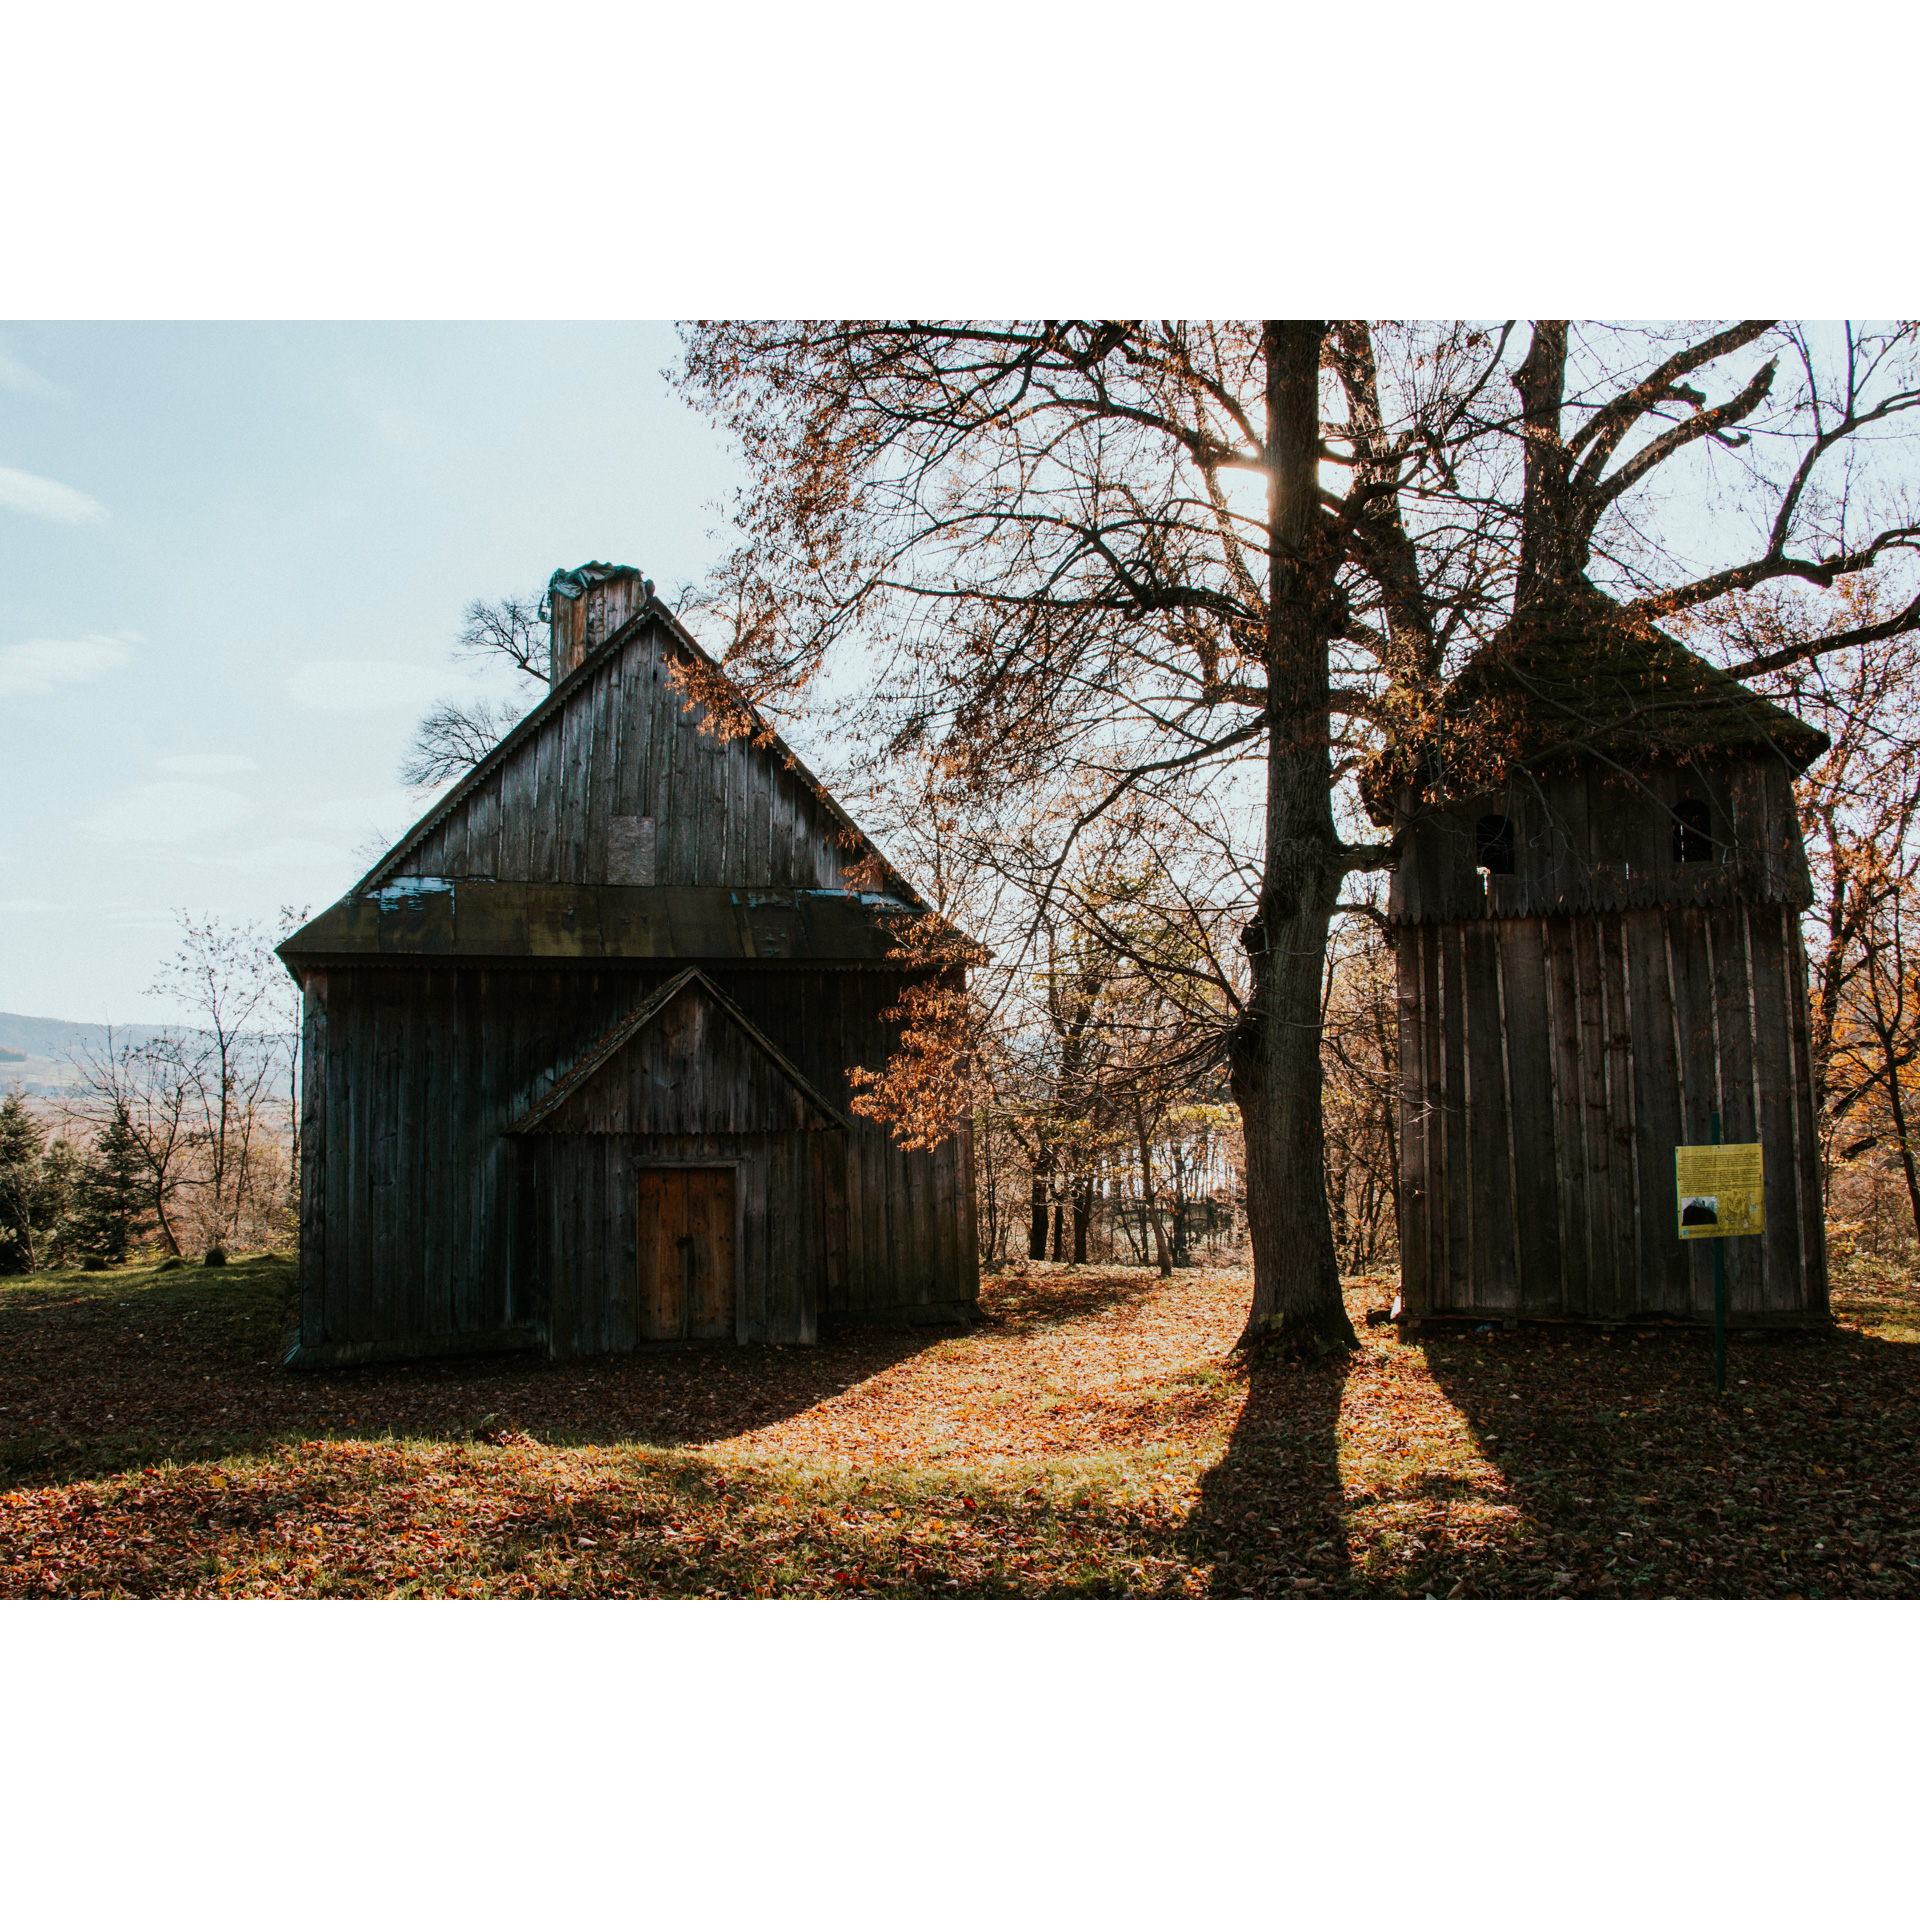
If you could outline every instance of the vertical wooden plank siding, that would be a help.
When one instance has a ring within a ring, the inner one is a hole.
[[[441,828],[441,845],[438,851],[437,868],[440,873],[449,875],[465,873],[467,864],[467,829],[468,809],[463,807],[454,811]]]
[[[498,825],[500,780],[497,773],[477,789],[469,804],[468,874],[477,877],[494,877],[498,870]]]
[[[1711,1312],[1712,1247],[1678,1239],[1673,1149],[1706,1142],[1715,1112],[1728,1142],[1759,1141],[1765,1155],[1767,1232],[1722,1244],[1736,1320],[1822,1315],[1827,1299],[1804,958],[1797,912],[1812,895],[1785,761],[1727,753],[1682,766],[1617,767],[1579,759],[1421,817],[1405,795],[1396,804],[1402,851],[1390,888],[1400,1049],[1400,1212],[1404,1301],[1410,1313],[1519,1313],[1610,1320],[1652,1315],[1705,1319]],[[1472,863],[1478,815],[1503,810],[1515,837],[1515,872],[1482,880]],[[1705,800],[1714,858],[1682,860],[1674,809],[1694,796]]]
[[[637,1234],[638,1284],[637,1337],[642,1340],[676,1339],[680,1324],[677,1281],[678,1236],[685,1230],[675,1215],[683,1207],[683,1189],[668,1170],[639,1165],[634,1169],[638,1188]]]
[[[525,1325],[543,1325],[554,1352],[617,1348],[636,1340],[635,1173],[654,1141],[614,1111],[600,1133],[512,1140],[506,1132],[574,1058],[666,976],[665,963],[551,967],[394,958],[312,974],[303,1016],[302,1343],[317,1348],[383,1341],[433,1342]],[[658,885],[839,886],[846,858],[839,822],[810,786],[765,750],[701,734],[666,672],[658,633],[646,628],[607,655],[394,865],[422,876],[605,885],[607,824],[616,813],[657,820]],[[907,1312],[961,1307],[978,1292],[970,1138],[909,1155],[877,1123],[854,1116],[846,1132],[755,1133],[763,1072],[750,1060],[722,1074],[723,1035],[701,1036],[693,1063],[713,1078],[716,1132],[680,1147],[707,1159],[727,1148],[739,1164],[741,1323],[754,1337],[811,1338],[821,1311]],[[722,984],[828,1101],[847,1109],[849,1065],[881,1066],[898,1038],[882,1017],[902,987],[895,971],[741,968]],[[1471,1030],[1491,1005],[1462,952],[1452,985]],[[1457,1071],[1463,1088],[1482,1068],[1462,1054]],[[1460,1281],[1470,1294],[1476,1258],[1468,1248]],[[1450,1111],[1462,1127],[1469,1111],[1455,1092]]]
[[[329,1045],[325,1063],[328,1093],[329,1177],[326,1188],[328,1264],[326,1269],[325,1340],[343,1343],[350,1339],[350,1282],[355,1263],[352,1195],[364,1170],[349,1065],[355,1030],[354,987],[360,976],[350,970],[329,973]]]
[[[373,1064],[373,1115],[369,1197],[372,1272],[363,1294],[367,1339],[379,1340],[404,1337],[406,1330],[405,1248],[397,1204],[400,1068],[399,1052],[403,1042],[402,1024],[393,1001],[391,976],[376,976]],[[403,1284],[389,1290],[371,1285],[372,1273],[393,1271]]]
[[[771,756],[763,752],[744,756],[751,784],[749,846],[746,868],[751,884],[769,888],[780,884],[774,877],[771,840],[770,807],[775,772]]]
[[[607,820],[616,812],[647,814],[665,823],[659,884],[839,887],[846,858],[839,824],[811,789],[748,741],[720,742],[699,727],[703,709],[687,712],[666,665],[666,644],[657,630],[644,627],[608,654],[585,683],[571,690],[554,722],[522,740],[491,775],[460,799],[394,870],[417,874],[603,885]]]
[[[1505,1137],[1508,1220],[1512,1266],[1512,1299],[1515,1312],[1525,1310],[1526,1269],[1519,1210],[1520,1163],[1516,1135],[1516,1107],[1508,1009],[1505,926],[1496,921],[1488,927],[1488,944],[1492,958],[1496,996],[1500,1055],[1500,1085]]]
[[[534,786],[536,751],[531,745],[522,747],[502,766],[502,877],[528,882],[536,877],[533,842],[533,830],[536,801]]]
[[[439,1019],[445,1024],[435,1040],[440,1084],[436,1107],[441,1138],[437,1144],[432,1229],[438,1248],[434,1290],[436,1328],[452,1325],[453,1303],[466,1236],[460,1227],[465,1184],[460,1177],[460,1144],[463,1137],[463,1089],[461,979],[457,971],[449,968],[439,976]]]
[[[424,1228],[418,1209],[407,1204],[411,1183],[403,1170],[403,1155],[411,1159],[411,1149],[423,1131],[424,1062],[415,1057],[429,1041],[428,1023],[407,1019],[404,1005],[393,1008],[391,1041],[393,1122],[388,1173],[388,1243],[382,1266],[394,1276],[395,1308],[387,1337],[418,1338],[427,1334],[430,1309],[424,1278],[426,1252]]]
[[[1430,1223],[1426,1100],[1428,1039],[1424,988],[1426,928],[1411,923],[1399,930],[1396,959],[1399,1011],[1402,1023],[1401,1138],[1402,1301],[1408,1313],[1430,1312],[1433,1296],[1429,1256]]]
[[[1539,1171],[1554,1165],[1552,1144],[1558,1122],[1553,1100],[1554,1080],[1544,947],[1537,927],[1531,921],[1505,920],[1493,924],[1501,952],[1508,1028],[1508,1069],[1515,1139],[1528,1145],[1525,1168],[1516,1168],[1515,1208],[1519,1246],[1519,1311],[1538,1314],[1558,1307],[1561,1300],[1559,1184]]]
[[[1760,1118],[1755,1106],[1750,1017],[1742,930],[1737,913],[1703,915],[1713,957],[1712,971],[1723,1139],[1729,1142],[1750,1142],[1760,1139]],[[1764,1299],[1761,1273],[1763,1238],[1743,1237],[1726,1242],[1729,1309],[1742,1315],[1758,1310]]]
[[[1458,1091],[1462,1110],[1460,1131],[1464,1169],[1460,1239],[1464,1246],[1468,1299],[1474,1311],[1503,1311],[1499,1241],[1488,1229],[1503,1211],[1497,1177],[1505,1152],[1496,1153],[1499,1096],[1488,1071],[1492,1057],[1491,979],[1483,961],[1484,922],[1463,923],[1457,930],[1461,1076]]]
[[[1396,1004],[1401,1050],[1403,1292],[1409,1312],[1629,1319],[1640,1316],[1705,1318],[1711,1311],[1710,1256],[1676,1236],[1672,1157],[1675,1146],[1704,1140],[1717,1101],[1728,1141],[1759,1140],[1766,1155],[1768,1231],[1728,1247],[1731,1310],[1741,1319],[1824,1310],[1824,1262],[1813,1211],[1817,1175],[1804,1108],[1810,1083],[1805,1015],[1790,944],[1799,931],[1790,910],[1675,908],[1396,929]]]
[[[1617,933],[1618,967],[1618,997],[1612,1015],[1612,1044],[1624,1103],[1616,1122],[1616,1136],[1623,1148],[1626,1165],[1623,1199],[1631,1218],[1620,1255],[1630,1279],[1629,1293],[1637,1301],[1642,1298],[1645,1269],[1645,1224],[1641,1159],[1641,1111],[1635,1060],[1632,1015],[1636,1002],[1626,916],[1602,929],[1610,944]]]
[[[355,1343],[373,1338],[371,1291],[374,1260],[371,1189],[374,1176],[377,1085],[374,1072],[375,1009],[372,1003],[378,982],[376,975],[362,973],[356,978],[347,1079],[352,1115],[352,1172],[350,1180],[350,1255],[344,1338]]]
[[[1606,1252],[1609,1175],[1604,1054],[1596,1011],[1599,990],[1592,921],[1583,918],[1564,921],[1567,936],[1570,1056],[1568,1063],[1578,1120],[1577,1149],[1585,1230],[1586,1312],[1614,1313]]]
[[[777,884],[784,886],[804,884],[795,855],[798,783],[787,768],[773,768],[770,799],[771,817],[771,856]]]
[[[793,1262],[785,1258],[784,1232],[795,1200],[784,1157],[772,1143],[758,1148],[747,1165],[751,1176],[741,1197],[745,1212],[742,1237],[744,1254],[739,1277],[739,1325],[746,1337],[765,1337],[764,1330],[778,1318],[774,1307],[775,1271],[783,1265],[787,1270],[780,1278],[791,1286]]]
[[[456,1143],[468,1172],[454,1201],[455,1239],[448,1305],[451,1331],[476,1331],[507,1322],[503,1287],[499,1320],[488,1313],[500,1245],[508,1243],[503,1224],[507,1210],[498,1183],[498,1149],[492,1150],[497,1169],[489,1180],[488,1143],[497,1136],[497,1103],[488,1073],[504,1050],[495,1024],[504,1016],[510,1035],[515,994],[494,991],[494,983],[486,974],[462,974],[462,997],[468,1014],[456,1037],[460,1091]]]
[[[530,825],[530,878],[558,880],[559,870],[554,843],[555,823],[560,811],[556,800],[559,791],[558,766],[563,734],[558,725],[541,729],[528,745],[528,791],[526,796]]]
[[[1432,1310],[1433,1294],[1428,1253],[1431,1194],[1425,1089],[1428,1078],[1429,1037],[1425,1012],[1425,928],[1415,923],[1400,930],[1396,966],[1401,1034],[1402,1081],[1401,1142],[1402,1297],[1405,1310],[1416,1314]]]
[[[812,1135],[813,1147],[818,1159],[818,1177],[823,1197],[826,1265],[823,1273],[819,1307],[824,1312],[845,1312],[849,1306],[847,1254],[847,1158],[845,1133],[836,1130]]]
[[[545,809],[553,839],[552,868],[555,879],[564,884],[580,884],[581,848],[590,800],[589,761],[593,708],[583,693],[576,693],[564,703],[559,730],[556,802]]]
[[[1668,953],[1675,983],[1674,1002],[1681,1057],[1683,1144],[1700,1144],[1709,1141],[1709,1117],[1718,1105],[1718,1076],[1708,951],[1694,909],[1676,908],[1667,913]],[[1704,1317],[1711,1313],[1711,1258],[1705,1242],[1687,1242],[1688,1283],[1686,1312],[1693,1317]]]
[[[1448,1235],[1447,1220],[1450,1198],[1446,1109],[1443,977],[1443,947],[1437,928],[1433,938],[1424,942],[1422,991],[1428,1012],[1430,1039],[1426,1062],[1427,1073],[1425,1126],[1429,1201],[1425,1253],[1430,1300],[1438,1307],[1454,1307],[1447,1260]]]
[[[1682,1060],[1663,912],[1643,911],[1623,917],[1623,938],[1629,949],[1632,982],[1631,1063],[1637,1133],[1636,1167],[1642,1223],[1638,1268],[1641,1308],[1650,1313],[1680,1315],[1688,1311],[1689,1257],[1676,1232],[1673,1148],[1684,1143]]]
[[[328,974],[310,973],[303,989],[301,1152],[301,1295],[300,1341],[313,1348],[324,1343],[327,1278],[327,1117],[329,1106],[327,1078],[329,1035],[327,1015]]]
[[[1569,1310],[1583,1315],[1590,1311],[1591,1292],[1580,1081],[1577,1068],[1578,1022],[1573,1008],[1574,984],[1571,979],[1571,941],[1566,921],[1540,921],[1549,1047],[1553,1157],[1559,1204],[1557,1225],[1562,1277],[1562,1297]]]
[[[726,744],[720,767],[725,795],[726,850],[720,869],[723,878],[740,877],[741,884],[752,884],[750,852],[751,814],[751,779],[748,742],[736,739]]]
[[[1447,1258],[1450,1296],[1472,1310],[1477,1309],[1474,1266],[1474,1199],[1476,1191],[1471,1116],[1473,1105],[1472,1054],[1465,969],[1466,962],[1465,927],[1457,926],[1452,966],[1447,967],[1441,995],[1442,1017],[1446,1023],[1445,1070],[1449,1096],[1446,1123],[1449,1166],[1458,1170],[1449,1188]],[[1443,967],[1448,959],[1444,932],[1441,943]]]
[[[408,1058],[403,1069],[414,1084],[415,1119],[410,1130],[403,1117],[401,1132],[403,1175],[400,1205],[414,1223],[413,1267],[418,1304],[410,1319],[425,1334],[437,1332],[445,1323],[443,1284],[447,1271],[447,1228],[450,1222],[449,1132],[443,1107],[454,1029],[445,991],[452,977],[436,969],[426,972],[419,983],[420,1019],[409,1023]]]
[[[1402,1069],[1400,1085],[1400,1141],[1401,1297],[1407,1312],[1424,1311],[1430,1296],[1426,1257],[1427,1211],[1424,1120],[1425,1044],[1423,991],[1425,929],[1415,923],[1399,928],[1395,945],[1396,995]]]
[[[1601,1103],[1592,1118],[1605,1147],[1607,1204],[1602,1226],[1607,1250],[1605,1284],[1622,1315],[1638,1311],[1639,1259],[1636,1204],[1637,1118],[1632,1089],[1625,952],[1617,917],[1596,916],[1591,922],[1598,1021],[1595,1037],[1601,1049],[1601,1068],[1595,1079]]]
[[[1746,1015],[1745,1047],[1748,1071],[1745,1093],[1751,1131],[1744,1137],[1763,1142],[1770,1129],[1761,1087],[1759,1030],[1755,972],[1753,965],[1751,915],[1743,902],[1738,910],[1738,937],[1735,958],[1740,971],[1741,996]],[[1776,1236],[1770,1234],[1754,1240],[1749,1248],[1751,1296],[1746,1312],[1762,1310],[1771,1292],[1769,1284],[1770,1244]],[[1763,1180],[1766,1167],[1781,1157],[1763,1153]],[[1755,818],[1756,833],[1762,823]]]

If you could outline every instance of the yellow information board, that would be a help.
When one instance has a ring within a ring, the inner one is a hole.
[[[1678,1147],[1675,1153],[1680,1237],[1688,1239],[1759,1235],[1765,1232],[1762,1151],[1759,1144]]]

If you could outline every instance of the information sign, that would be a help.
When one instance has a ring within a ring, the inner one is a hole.
[[[1758,1235],[1765,1233],[1762,1150],[1759,1144],[1680,1146],[1675,1152],[1680,1238],[1703,1239]]]

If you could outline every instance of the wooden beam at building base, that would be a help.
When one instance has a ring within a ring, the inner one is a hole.
[[[904,1306],[830,1312],[822,1315],[822,1328],[866,1326],[953,1326],[972,1327],[982,1318],[979,1308],[971,1301],[953,1301]]]
[[[284,1357],[282,1364],[291,1369],[323,1369],[428,1359],[545,1350],[545,1337],[534,1328],[510,1328],[476,1333],[352,1343],[295,1344]]]
[[[1402,1333],[1461,1332],[1489,1326],[1501,1331],[1517,1331],[1523,1327],[1563,1328],[1605,1332],[1650,1332],[1662,1330],[1712,1332],[1712,1319],[1685,1319],[1669,1317],[1606,1319],[1567,1316],[1529,1315],[1518,1318],[1497,1313],[1477,1314],[1467,1313],[1403,1317],[1394,1323]],[[1726,1324],[1730,1331],[1806,1331],[1832,1333],[1838,1326],[1829,1312],[1804,1313],[1800,1312],[1729,1314]]]

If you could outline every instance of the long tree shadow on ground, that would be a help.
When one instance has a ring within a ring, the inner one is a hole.
[[[278,1367],[290,1274],[284,1263],[241,1262],[237,1271],[39,1277],[0,1284],[0,1475],[19,1489],[0,1566],[7,1592],[394,1592],[1380,1595],[1920,1595],[1920,1513],[1911,1478],[1920,1407],[1920,1316],[1911,1279],[1842,1308],[1858,1330],[1735,1341],[1727,1400],[1713,1397],[1706,1336],[1682,1331],[1368,1332],[1363,1351],[1306,1364],[1224,1357],[1231,1303],[1217,1276],[1046,1270],[988,1290],[994,1317],[980,1332],[844,1329],[816,1348],[651,1352],[556,1366],[528,1356],[300,1375]],[[787,1446],[703,1459],[697,1446],[793,1418],[843,1393],[851,1401]],[[494,1414],[504,1446],[464,1444]]]
[[[234,1270],[145,1271],[10,1288],[0,1308],[0,1485],[50,1484],[168,1459],[209,1456],[262,1437],[289,1432],[444,1439],[462,1436],[486,1420],[554,1442],[698,1445],[789,1419],[874,1377],[958,1330],[864,1327],[829,1330],[817,1347],[803,1349],[731,1346],[643,1351],[557,1365],[534,1355],[509,1355],[301,1373],[280,1366],[289,1275],[286,1264],[262,1261]]]
[[[1424,1342],[1428,1368],[1498,1472],[1520,1518],[1499,1537],[1461,1545],[1447,1563],[1470,1595],[1870,1596],[1920,1593],[1920,1529],[1911,1492],[1916,1415],[1920,1413],[1920,1346],[1860,1336],[1770,1333],[1732,1342],[1726,1395],[1713,1392],[1710,1339],[1704,1332],[1528,1328],[1515,1333],[1430,1335]]]
[[[1245,1361],[1249,1392],[1222,1459],[1201,1476],[1197,1499],[1174,1538],[1177,1550],[1197,1567],[1211,1567],[1208,1591],[1215,1596],[1311,1597],[1344,1590],[1351,1574],[1337,1436],[1341,1403],[1353,1362],[1348,1354],[1336,1352],[1314,1361],[1286,1361],[1257,1354]]]

